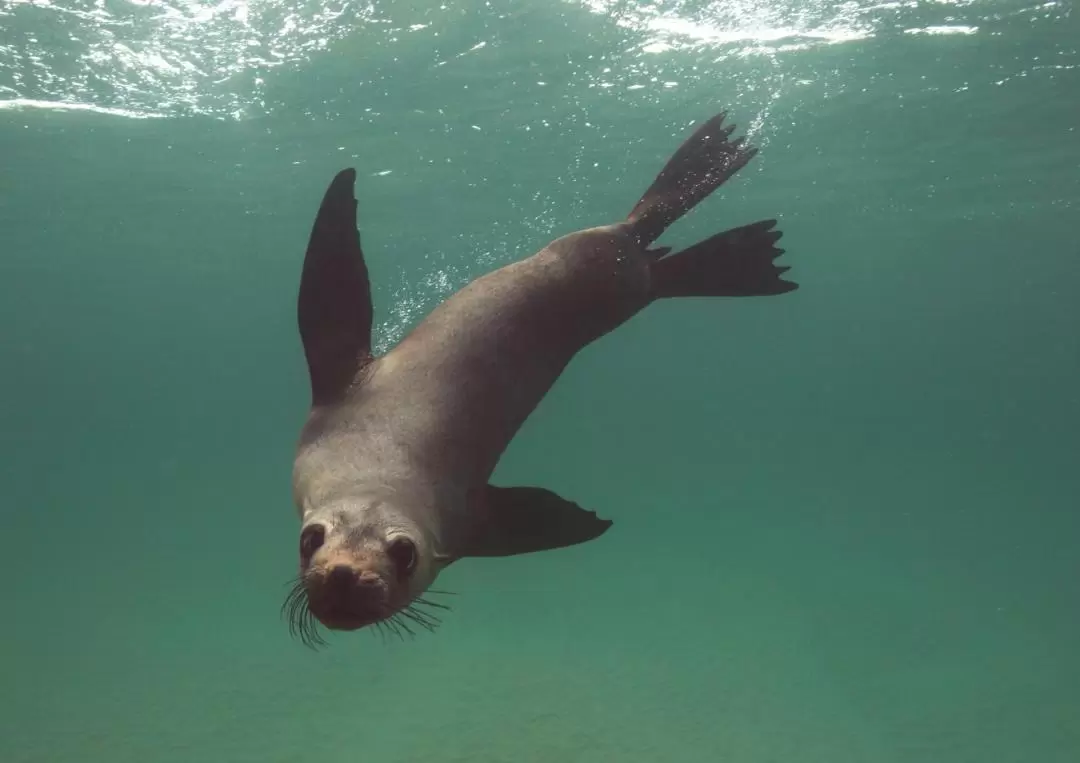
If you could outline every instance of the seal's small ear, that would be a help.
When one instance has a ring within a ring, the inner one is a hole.
[[[356,202],[353,192],[356,170],[346,169],[336,175],[325,193],[311,233],[303,267],[298,300],[298,323],[309,371],[313,405],[321,405],[338,401],[351,386],[361,368],[370,360],[371,332],[373,313],[369,279],[356,225]]]
[[[546,489],[531,487],[500,488],[488,485],[474,508],[475,521],[468,539],[456,555],[482,557],[507,556],[559,548],[579,544],[600,537],[613,523],[609,520],[605,520]]]

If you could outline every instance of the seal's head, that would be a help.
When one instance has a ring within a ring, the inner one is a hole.
[[[349,498],[304,513],[299,541],[299,576],[284,606],[291,630],[310,646],[322,643],[315,621],[332,630],[353,630],[372,626],[399,636],[412,633],[414,625],[433,631],[440,619],[430,610],[448,608],[422,597],[438,573],[430,541],[422,531],[386,500]]]

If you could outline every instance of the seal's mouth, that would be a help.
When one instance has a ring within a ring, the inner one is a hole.
[[[375,571],[356,567],[349,564],[338,563],[330,567],[314,567],[304,578],[309,608],[316,619],[326,627],[333,630],[355,630],[381,621],[392,615],[394,609],[390,603],[391,593],[390,582]]]
[[[420,597],[396,606],[393,602],[392,583],[376,574],[338,565],[330,570],[312,568],[294,581],[282,609],[292,635],[311,648],[327,645],[318,626],[337,631],[353,631],[372,626],[383,636],[392,635],[401,639],[414,635],[419,627],[433,633],[441,623],[437,610],[450,610],[449,606]],[[428,591],[434,594],[447,592]]]

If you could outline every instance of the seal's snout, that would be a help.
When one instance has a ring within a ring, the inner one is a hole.
[[[389,592],[387,583],[378,572],[347,562],[338,561],[314,572],[309,578],[308,585],[309,604],[314,615],[329,628],[349,630],[365,626],[385,617],[388,609]]]
[[[384,587],[378,575],[369,571],[361,572],[346,564],[337,564],[329,572],[327,576],[327,588],[334,594],[340,596],[353,597],[357,596],[361,597],[380,596]]]
[[[339,564],[332,569],[328,576],[328,585],[336,589],[346,591],[356,583],[358,577],[351,567]]]

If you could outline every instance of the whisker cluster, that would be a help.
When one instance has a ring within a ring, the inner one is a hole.
[[[407,606],[387,618],[374,623],[375,627],[384,640],[388,634],[395,636],[402,640],[407,636],[411,637],[417,635],[414,626],[433,633],[441,624],[442,620],[440,616],[431,610],[439,610],[450,611],[450,606],[419,597]],[[433,591],[428,593],[447,594],[451,592]]]
[[[328,644],[322,636],[318,622],[308,605],[308,599],[303,576],[299,576],[292,582],[281,611],[288,623],[290,635],[295,638],[299,638],[304,645],[315,650]]]
[[[433,633],[441,624],[442,620],[437,611],[451,611],[450,606],[420,596],[389,617],[372,623],[385,642],[387,635],[397,636],[402,641],[406,636],[413,637],[420,628]],[[328,644],[322,635],[320,624],[310,609],[303,575],[292,581],[281,611],[288,624],[290,635],[300,640],[307,647],[315,650]],[[428,590],[429,595],[457,595],[450,591]]]

